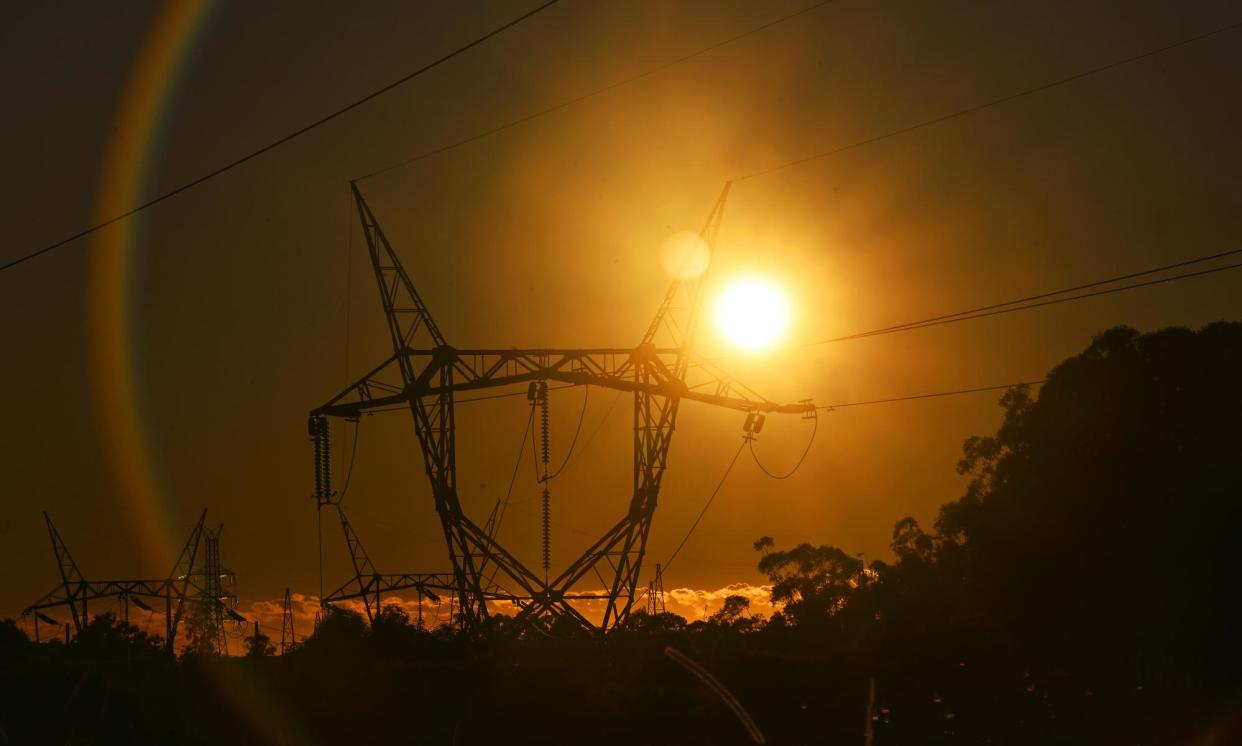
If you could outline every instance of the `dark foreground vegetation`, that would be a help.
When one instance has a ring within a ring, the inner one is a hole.
[[[279,743],[748,743],[750,737],[722,701],[663,651],[670,646],[699,663],[728,687],[773,744],[862,744],[873,679],[875,744],[1242,744],[1242,324],[1215,324],[1197,332],[1177,328],[1143,335],[1127,328],[1111,329],[1053,371],[1037,398],[1023,388],[1006,393],[1004,422],[994,436],[968,439],[959,469],[973,478],[964,497],[943,507],[933,528],[902,519],[893,530],[894,561],[869,564],[836,547],[756,541],[757,561],[784,610],[769,620],[754,619],[739,596],[705,623],[636,612],[625,629],[600,641],[563,629],[534,630],[499,617],[473,636],[419,628],[393,606],[370,629],[355,615],[332,613],[308,641],[284,657],[271,657],[264,639],[251,639],[252,657],[221,660],[188,652],[178,662],[163,654],[158,640],[102,616],[70,644],[34,644],[10,621],[0,624],[1,738],[16,743],[152,742]]]

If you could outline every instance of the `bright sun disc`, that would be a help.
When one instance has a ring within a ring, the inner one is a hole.
[[[771,346],[779,340],[789,324],[790,310],[789,303],[784,293],[774,284],[758,278],[749,278],[737,281],[725,288],[717,300],[715,308],[715,320],[720,333],[733,345],[749,350],[760,350]]]

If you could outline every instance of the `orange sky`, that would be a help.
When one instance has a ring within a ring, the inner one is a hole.
[[[804,349],[796,345],[1238,247],[1242,182],[1238,162],[1237,35],[1227,35],[971,116],[734,186],[710,280],[760,272],[787,286],[795,302],[788,347],[726,367],[768,398],[838,403],[1039,378],[1104,327],[1124,322],[1145,329],[1237,317],[1242,278],[1222,276],[1006,317]],[[634,345],[665,291],[658,250],[669,234],[701,225],[724,180],[1040,84],[1237,20],[1230,3],[1090,4],[839,2],[534,122],[362,183],[369,201],[450,342],[459,346]],[[126,296],[135,400],[156,491],[147,499],[178,544],[203,506],[225,527],[224,553],[245,603],[278,598],[286,585],[309,595],[318,587],[305,414],[381,359],[389,344],[347,191],[347,179],[594,89],[776,18],[800,3],[564,3],[469,55],[217,180],[158,206],[131,225],[134,255]],[[10,435],[0,456],[10,496],[0,509],[0,614],[13,614],[51,586],[56,575],[38,511],[49,510],[87,576],[161,575],[168,568],[140,547],[154,539],[115,465],[115,429],[101,416],[87,242],[0,276]],[[258,146],[414,68],[525,7],[496,1],[467,12],[390,5],[365,14],[327,8],[215,7],[171,92],[141,191],[152,195]],[[744,457],[666,580],[667,587],[709,589],[759,582],[751,541],[768,533],[782,546],[809,540],[883,558],[894,521],[908,514],[927,521],[964,486],[953,469],[962,440],[999,424],[994,394],[827,412],[807,464],[792,480],[770,481]],[[27,8],[1,32],[11,114],[2,125],[11,156],[0,211],[7,229],[6,258],[77,229],[96,211],[118,107],[156,16],[138,8]],[[407,414],[366,418],[346,507],[381,571],[448,569]],[[617,517],[629,493],[629,403],[610,391],[591,390],[579,451],[554,486],[554,564],[563,564]],[[740,415],[685,403],[649,548],[659,561],[680,541],[742,437]],[[528,410],[522,398],[459,407],[459,475],[463,503],[480,520],[508,483]],[[537,564],[537,488],[527,459],[501,539]],[[810,431],[799,418],[772,418],[755,448],[772,470],[791,466]],[[583,401],[580,389],[553,392],[553,461],[563,455]],[[339,532],[327,522],[328,587],[344,581],[345,558]],[[700,350],[710,358],[727,350],[708,333]],[[338,481],[349,441],[337,430]]]

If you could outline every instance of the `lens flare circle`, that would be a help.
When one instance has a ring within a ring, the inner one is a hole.
[[[725,288],[716,300],[714,317],[717,328],[723,337],[735,346],[750,351],[757,351],[771,347],[781,339],[789,326],[790,318],[790,303],[785,293],[775,284],[763,278],[751,277],[737,280]]]
[[[706,241],[697,233],[689,231],[682,231],[673,234],[663,243],[660,254],[661,265],[670,278],[682,280],[695,280],[707,270],[711,260],[711,251]]]

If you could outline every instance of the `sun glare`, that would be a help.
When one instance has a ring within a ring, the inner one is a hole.
[[[746,278],[734,282],[726,287],[718,298],[715,307],[715,319],[718,330],[731,344],[747,350],[756,351],[771,347],[781,339],[789,324],[790,316],[790,304],[784,292],[774,284],[762,278]]]

